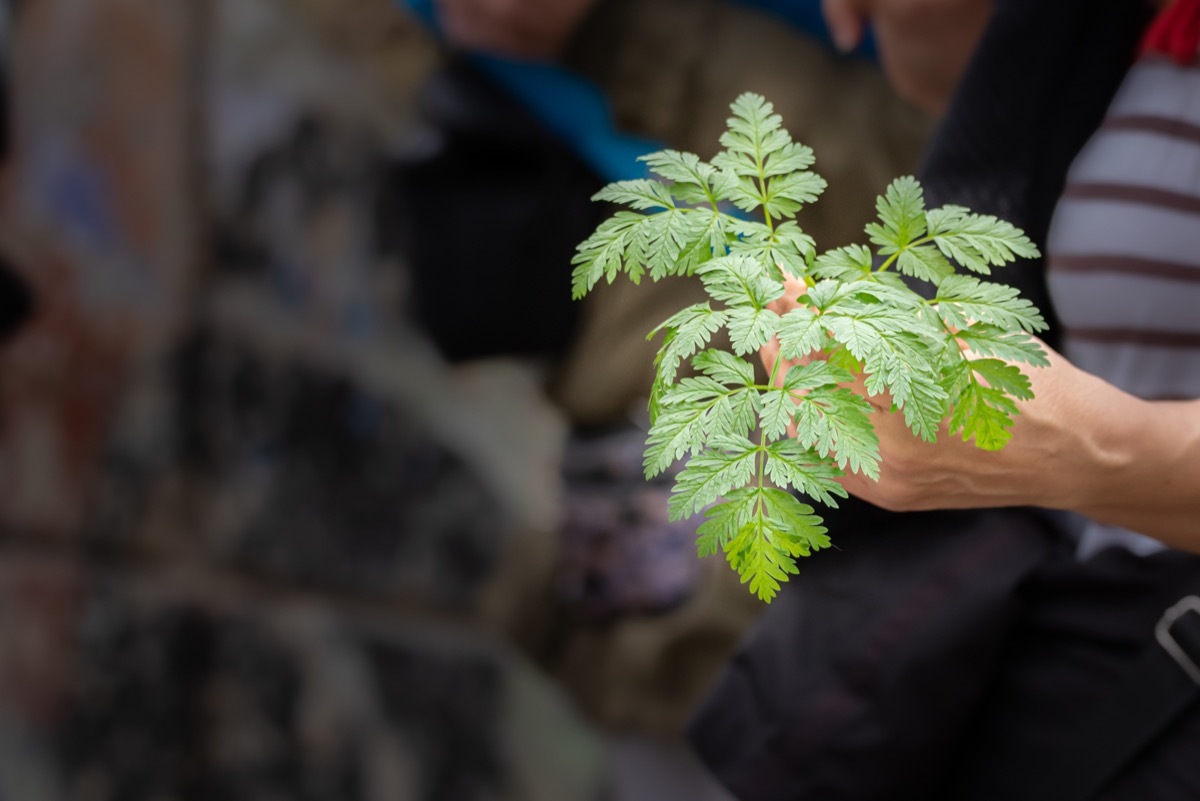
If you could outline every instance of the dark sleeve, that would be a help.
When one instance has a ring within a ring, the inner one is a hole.
[[[1099,125],[1136,52],[1137,43],[1154,10],[1142,0],[1001,0],[976,54],[927,153],[920,173],[931,206],[953,203],[1006,219],[1024,229],[1044,253],[1052,215],[1072,161]],[[1018,288],[1044,312],[1052,328],[1045,338],[1053,347],[1058,345],[1057,317],[1048,296],[1042,260],[1024,263],[996,277]]]
[[[0,253],[0,339],[10,337],[31,314],[33,307],[33,297],[28,287],[6,258]],[[11,41],[0,42],[0,54],[4,58],[0,63],[0,170],[4,170],[9,160],[11,147],[11,99],[10,78],[12,73],[9,62]],[[0,13],[12,13],[10,9],[0,10]],[[4,34],[10,36],[11,26]]]

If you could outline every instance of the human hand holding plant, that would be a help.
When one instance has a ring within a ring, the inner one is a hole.
[[[735,101],[722,152],[708,164],[694,155],[666,150],[644,158],[658,178],[613,183],[595,196],[633,209],[616,213],[580,246],[575,260],[574,295],[581,298],[602,278],[612,281],[621,272],[634,281],[698,274],[712,300],[685,308],[655,330],[664,335],[650,401],[651,421],[644,467],[651,477],[687,455],[689,461],[677,477],[669,512],[676,519],[705,511],[698,534],[700,554],[723,552],[754,594],[769,601],[796,566],[796,558],[831,544],[819,517],[789,489],[831,506],[848,493],[844,483],[881,479],[881,441],[871,421],[886,396],[888,433],[898,419],[907,437],[934,442],[940,429],[991,451],[1007,444],[1019,401],[1032,398],[1031,385],[1018,365],[1045,366],[1048,357],[1032,334],[1046,325],[1034,307],[1010,288],[956,272],[955,264],[978,274],[1038,251],[1020,230],[998,219],[952,206],[927,211],[920,186],[913,178],[898,178],[878,201],[879,220],[865,229],[875,249],[853,245],[817,254],[815,244],[792,217],[824,191],[825,181],[809,170],[814,154],[791,139],[765,99],[748,93]],[[762,384],[747,356],[777,343]],[[705,347],[721,327],[728,331],[733,352]],[[934,285],[932,300],[913,292],[902,276]],[[687,358],[698,375],[678,379],[678,367]]]

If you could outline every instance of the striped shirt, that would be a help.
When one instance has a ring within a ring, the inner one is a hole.
[[[1154,58],[1136,63],[1115,98],[1100,129],[1075,160],[1053,220],[1047,244],[1049,289],[1063,326],[1065,356],[1081,368],[1138,397],[1149,399],[1200,398],[1200,65],[1184,66]],[[1144,554],[1163,548],[1160,543],[1130,532],[1081,520],[1080,558],[1113,544]]]

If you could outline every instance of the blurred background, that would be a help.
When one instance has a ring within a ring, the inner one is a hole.
[[[582,304],[570,301],[570,254],[609,210],[588,199],[605,181],[641,174],[634,156],[663,145],[712,155],[732,99],[750,89],[772,99],[795,137],[814,147],[830,192],[801,222],[824,248],[854,241],[887,181],[915,167],[930,121],[887,90],[869,51],[835,56],[813,2],[698,0],[525,0],[501,4],[516,21],[494,17],[493,2],[353,0],[0,0],[5,117],[0,215],[0,313],[7,337],[0,351],[0,800],[9,801],[271,800],[544,801],[723,798],[681,744],[683,725],[761,610],[722,561],[695,559],[694,525],[666,521],[668,484],[641,479],[642,412],[654,346],[644,335],[701,290],[684,282],[604,288]]]

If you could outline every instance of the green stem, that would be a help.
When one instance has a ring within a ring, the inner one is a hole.
[[[758,476],[758,489],[757,514],[765,517],[765,510],[763,502],[763,492],[767,454],[766,433],[763,429],[760,433],[759,453],[756,458],[756,465]],[[783,362],[782,351],[775,358],[766,390],[771,391],[775,390],[775,379]]]
[[[764,173],[764,166],[762,155],[757,148],[755,155],[758,185],[766,224],[770,233],[774,235],[774,227],[773,220],[767,208],[767,179]]]
[[[927,236],[911,242],[890,256],[875,273],[882,273],[889,269],[897,260],[900,255],[907,250],[913,247],[929,243],[935,241],[932,236]]]
[[[781,351],[776,357],[767,386],[763,388],[769,391],[770,390],[775,389],[775,380],[783,360]]]

